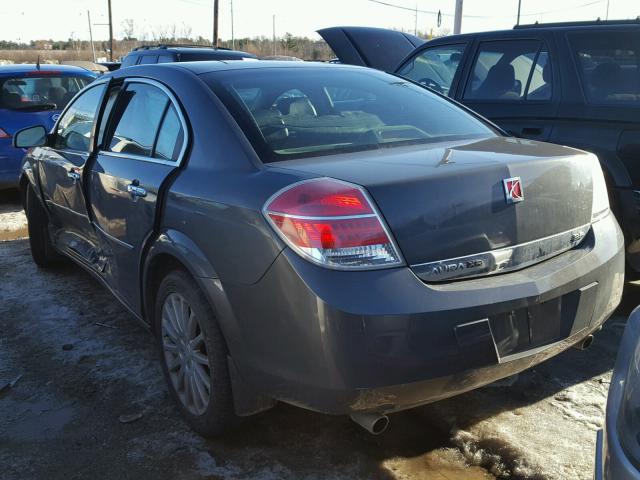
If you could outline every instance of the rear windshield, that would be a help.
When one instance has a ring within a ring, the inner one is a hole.
[[[7,78],[0,78],[0,109],[31,111],[46,110],[62,110],[75,94],[93,80],[87,77],[46,75],[40,76],[36,74],[25,77]]]
[[[294,68],[254,69],[214,72],[203,76],[234,117],[265,162],[310,156],[436,142],[448,139],[481,138],[496,135],[492,129],[466,111],[422,87],[397,77],[373,70],[328,67],[298,69]]]
[[[577,60],[584,90],[588,101],[595,104],[618,104],[630,102],[636,103],[640,102],[640,65],[639,36],[634,32],[606,32],[606,35],[594,35],[590,33],[578,33],[569,35],[569,40]]]

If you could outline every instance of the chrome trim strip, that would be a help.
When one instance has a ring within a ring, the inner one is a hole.
[[[266,213],[275,215],[287,218],[292,218],[302,220],[326,220],[349,220],[363,218],[368,218],[377,217],[376,213],[368,214],[353,215],[335,216],[305,216],[282,213],[275,211],[267,210]]]
[[[573,248],[580,244],[586,236],[592,225],[588,224],[579,227],[546,237],[513,246],[475,254],[438,261],[412,265],[410,267],[419,278],[426,282],[436,282],[448,280],[472,278],[491,275],[519,270],[560,254]]]

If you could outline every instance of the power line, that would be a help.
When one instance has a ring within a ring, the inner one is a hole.
[[[575,6],[534,13],[521,14],[520,17],[527,17],[543,15],[582,8],[601,3],[606,0],[595,0],[590,2],[585,3]],[[414,12],[437,15],[439,12],[419,9],[387,2],[382,0],[367,0],[369,2],[404,10]],[[507,17],[511,17],[511,15],[494,15],[490,16],[482,15],[472,15],[464,14],[465,19],[466,18],[489,19],[499,17],[505,18]],[[449,17],[454,17],[454,14],[440,12],[443,17],[444,16]]]

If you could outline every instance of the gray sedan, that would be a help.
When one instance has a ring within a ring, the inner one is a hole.
[[[512,138],[465,108],[411,81],[373,70],[349,66],[287,62],[198,62],[132,67],[109,74],[85,89],[69,104],[51,133],[36,125],[15,134],[14,145],[28,149],[20,181],[28,222],[33,259],[41,267],[51,267],[63,257],[73,260],[100,281],[140,320],[154,330],[169,390],[189,424],[202,435],[218,435],[239,417],[262,411],[281,401],[329,414],[347,414],[372,433],[382,433],[388,422],[387,414],[455,395],[523,370],[576,344],[585,346],[620,301],[624,277],[623,237],[609,206],[603,175],[595,155],[565,147]]]

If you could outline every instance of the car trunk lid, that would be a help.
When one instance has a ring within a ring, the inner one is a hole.
[[[393,72],[402,60],[417,47],[425,43],[425,41],[413,35],[398,31],[380,28],[362,27],[332,27],[317,31],[329,45],[342,63],[370,67],[389,72]]]
[[[486,139],[449,142],[417,147],[402,147],[279,162],[271,165],[278,168],[294,169],[317,176],[326,176],[358,184],[366,188],[378,206],[394,236],[406,261],[425,280],[440,280],[486,273],[478,264],[463,264],[456,273],[457,259],[474,259],[480,254],[503,251],[513,264],[503,264],[503,270],[526,266],[568,249],[580,242],[588,230],[591,219],[592,193],[592,163],[584,160],[587,154],[570,148],[507,137],[494,137]],[[523,202],[507,203],[504,180],[516,177],[521,179]],[[528,246],[525,252],[508,251],[514,246]]]

